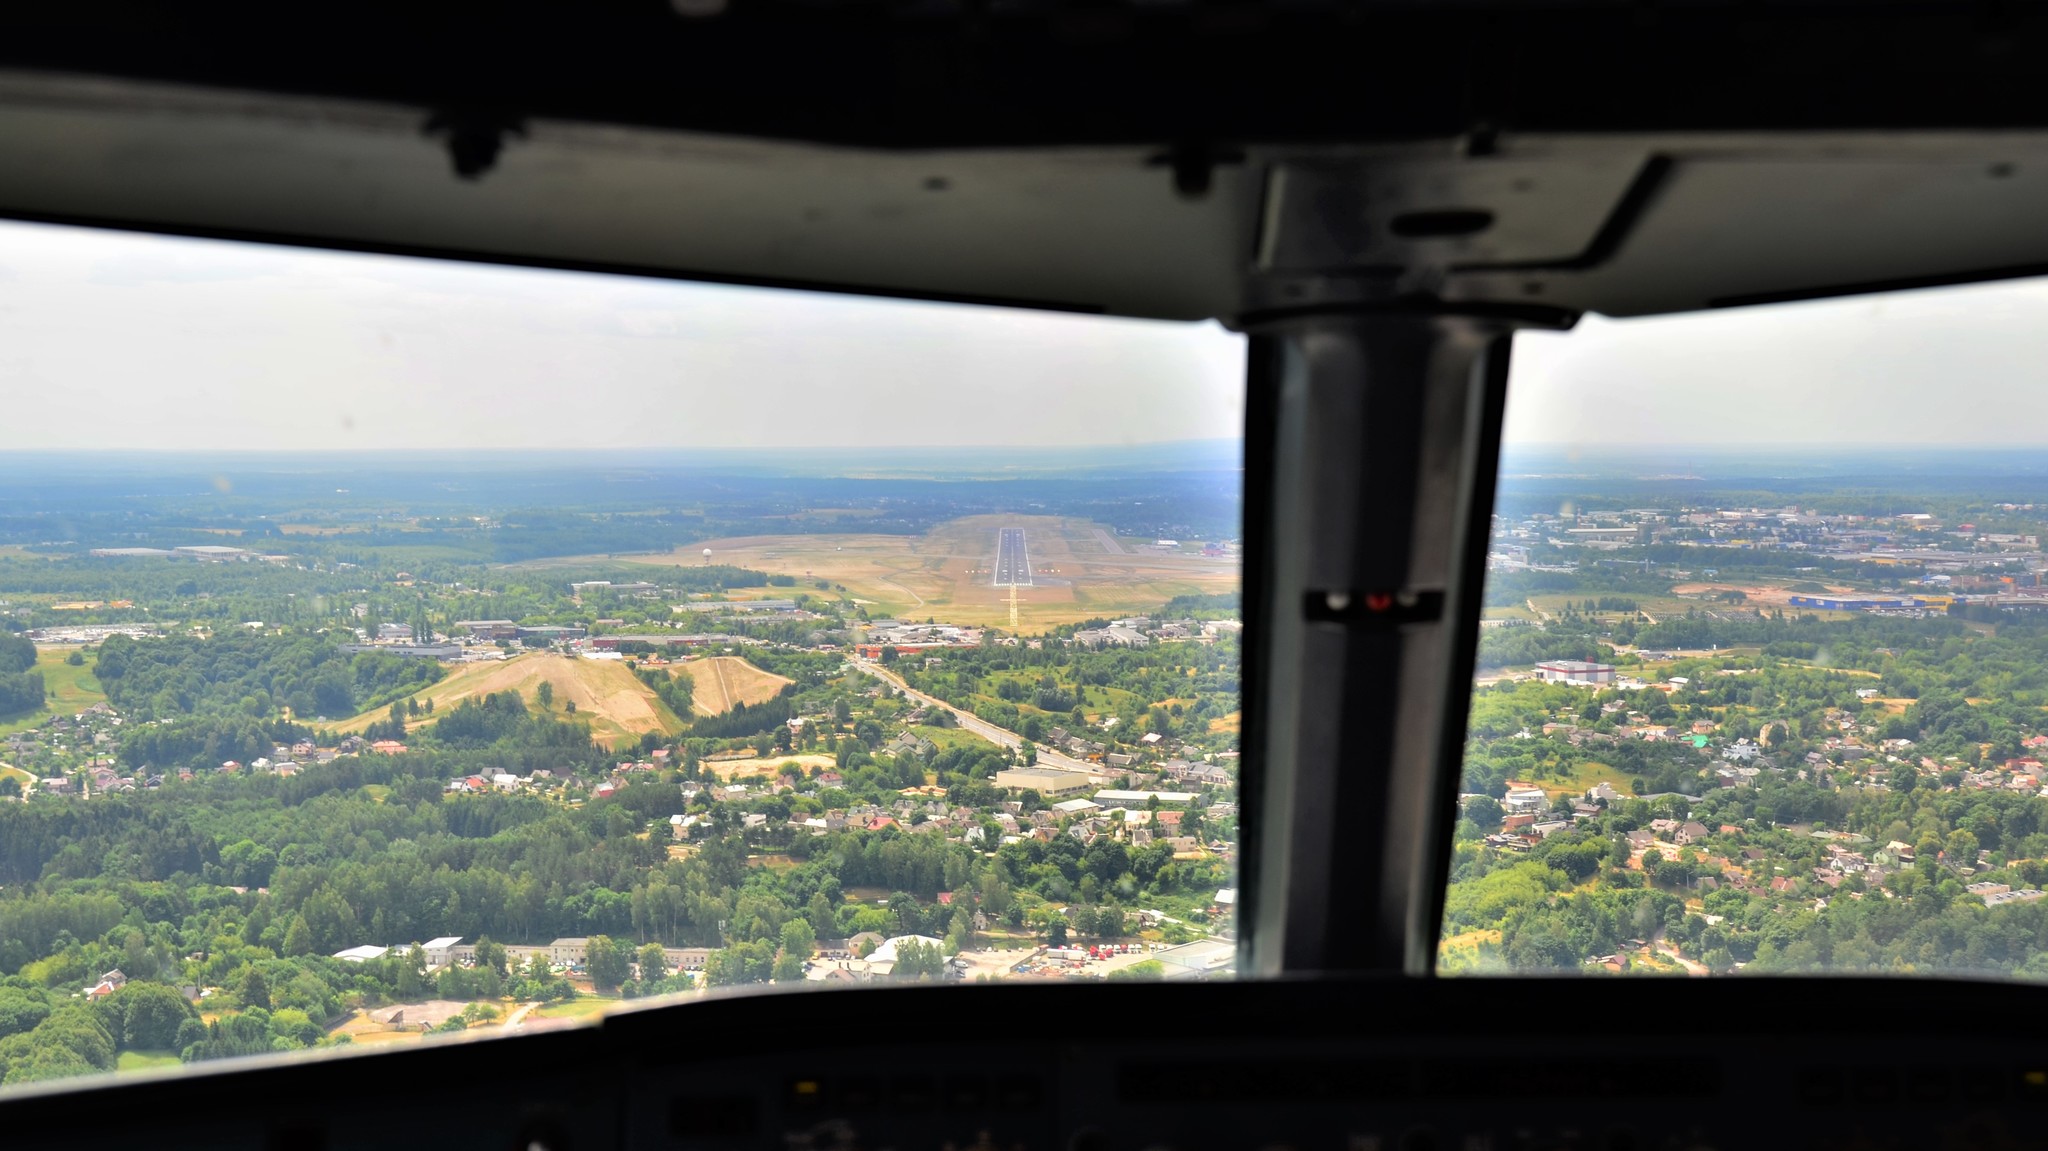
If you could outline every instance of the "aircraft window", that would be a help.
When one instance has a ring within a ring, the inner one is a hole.
[[[416,1043],[446,1033],[567,1026],[626,1001],[764,983],[795,987],[1058,978],[1129,980],[1228,974],[1234,928],[1244,341],[1214,325],[1184,325],[428,261],[14,224],[0,226],[0,351],[10,435],[0,462],[0,1077],[6,1085],[258,1053]]]
[[[2025,281],[1654,319],[1585,321],[1573,332],[1516,338],[1460,805],[1438,964],[1444,973],[1562,971],[1691,974],[1818,972],[2042,977],[2048,968],[2048,555],[2048,479],[2037,446],[2048,409],[2038,332],[2048,312],[2048,282]]]

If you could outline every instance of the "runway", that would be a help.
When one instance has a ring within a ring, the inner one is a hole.
[[[994,567],[993,587],[1033,587],[1033,576],[1027,547],[1025,530],[1021,528],[1004,528],[999,530],[997,558]]]

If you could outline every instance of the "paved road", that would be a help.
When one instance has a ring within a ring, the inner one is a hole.
[[[1122,555],[1126,554],[1125,550],[1106,529],[1094,528],[1093,534],[1106,553],[1112,555]]]
[[[1031,587],[1033,582],[1024,528],[1003,528],[999,530],[997,557],[994,572],[993,587]]]
[[[969,712],[912,688],[900,677],[873,661],[856,658],[853,662],[858,669],[903,691],[911,698],[931,706],[942,708],[953,714],[962,730],[1005,748],[1018,748],[1024,743],[1021,736],[991,723]],[[1041,747],[1037,754],[1037,766],[1101,775],[1102,767]]]
[[[503,1027],[508,1030],[519,1027],[528,1014],[540,1006],[539,1002],[527,1002],[520,1005],[504,1022]]]

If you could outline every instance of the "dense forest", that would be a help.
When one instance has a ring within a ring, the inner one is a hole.
[[[349,655],[332,638],[325,636],[227,631],[212,637],[174,636],[140,641],[117,635],[101,645],[95,671],[112,704],[135,721],[230,713],[262,720],[288,712],[303,719],[350,716],[409,694],[438,680],[445,672],[438,663],[371,652]]]

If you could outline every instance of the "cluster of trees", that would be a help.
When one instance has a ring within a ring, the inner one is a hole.
[[[1550,660],[1613,660],[1613,649],[1589,633],[1507,621],[1505,626],[1486,628],[1481,633],[1477,664],[1481,670],[1527,665]]]
[[[757,735],[785,725],[794,714],[795,684],[784,685],[776,697],[751,706],[737,701],[729,711],[718,715],[697,717],[692,723],[687,734],[694,739],[726,739]],[[684,718],[690,718],[687,711],[679,714]]]
[[[45,683],[39,672],[34,671],[38,653],[33,644],[24,637],[0,630],[0,718],[27,713],[41,708],[45,697]]]
[[[1158,617],[1164,619],[1237,619],[1242,617],[1242,594],[1237,592],[1179,595],[1170,599],[1159,609]]]
[[[1109,729],[1090,732],[1088,737],[1118,744],[1136,744],[1145,733],[1153,732],[1198,746],[1225,750],[1235,745],[1236,734],[1228,719],[1239,710],[1240,647],[1236,638],[1225,636],[1212,643],[1161,643],[1139,650],[1116,648],[1098,650],[1050,645],[1042,649],[995,647],[948,650],[936,667],[897,665],[908,684],[1031,740],[1048,739],[1051,727],[1064,726],[1075,733],[1094,717],[1118,719]]]
[[[159,983],[133,982],[94,1002],[83,1003],[18,977],[0,981],[0,1084],[12,1085],[113,1069],[120,1051],[176,1051],[198,1040],[203,1030],[196,1011],[177,990]]]
[[[693,715],[694,691],[694,681],[689,675],[658,668],[636,668],[635,674],[678,718],[687,722]]]
[[[229,713],[256,721],[278,718],[286,709],[301,719],[353,716],[440,680],[445,670],[432,660],[409,660],[371,651],[349,656],[332,637],[301,633],[267,634],[230,629],[208,638],[178,635],[139,640],[115,635],[100,647],[94,672],[112,703],[132,722]]]

